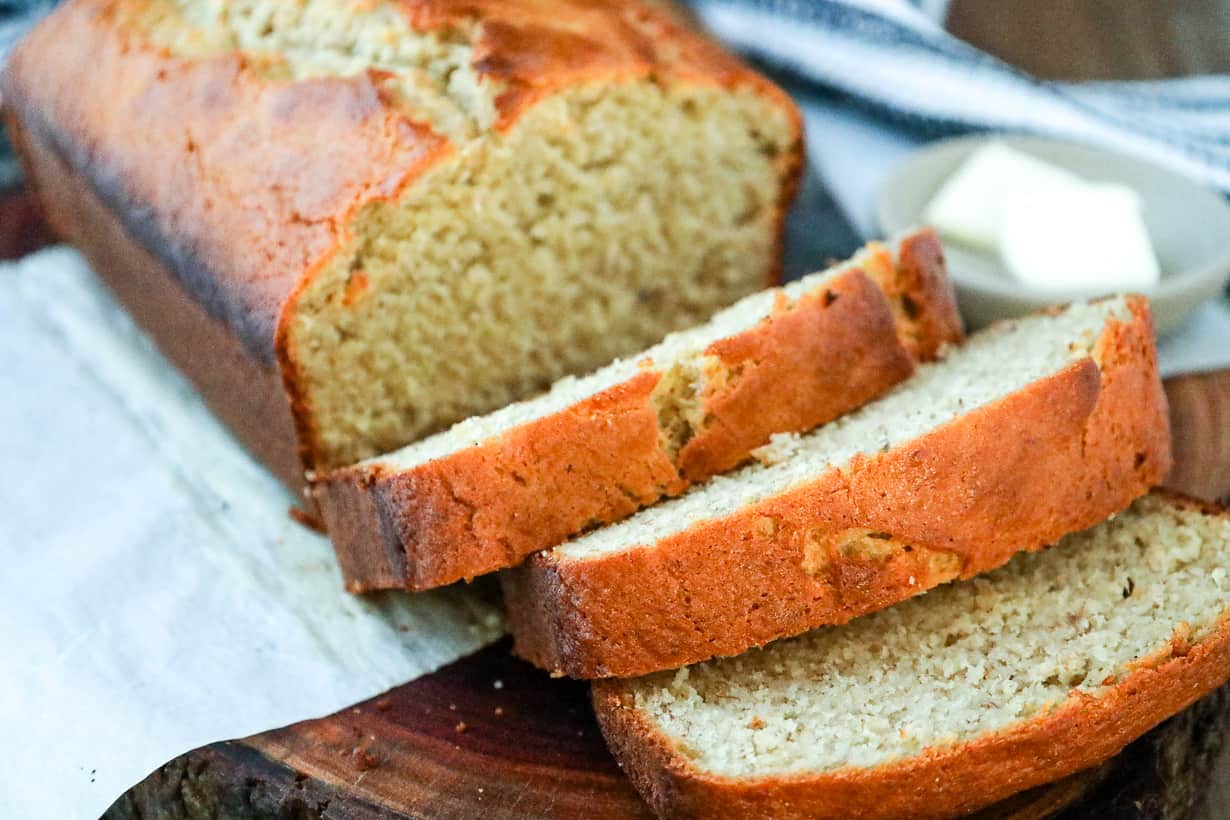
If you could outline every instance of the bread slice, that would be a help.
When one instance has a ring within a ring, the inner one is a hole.
[[[638,789],[660,815],[681,817],[942,818],[973,811],[1023,790],[1099,764],[1152,727],[1218,687],[1230,677],[1230,519],[1226,512],[1168,495],[1153,494],[1136,501],[1128,510],[1039,554],[1018,556],[1006,566],[970,582],[954,584],[838,628],[825,628],[745,655],[632,681],[595,683],[594,700],[600,724],[614,752]]]
[[[516,652],[551,671],[578,677],[632,676],[736,653],[772,640],[865,614],[957,577],[968,577],[1000,565],[1019,550],[1037,549],[1122,509],[1165,476],[1171,463],[1167,407],[1158,375],[1151,315],[1143,297],[1121,297],[1004,323],[977,334],[941,363],[923,365],[912,378],[881,399],[805,436],[778,436],[757,463],[531,559],[503,579]]]
[[[847,264],[747,298],[700,326],[671,336],[653,348],[580,379],[565,379],[543,396],[468,421],[394,453],[327,474],[313,489],[350,589],[357,591],[393,587],[428,589],[514,565],[530,553],[554,546],[586,528],[618,519],[742,461],[775,432],[808,430],[881,394],[913,372],[915,358],[932,359],[943,345],[963,338],[939,242],[929,229],[904,236],[895,257],[885,245],[871,245]]]

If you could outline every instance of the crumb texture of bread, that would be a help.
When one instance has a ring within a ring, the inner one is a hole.
[[[771,160],[749,134],[757,105],[706,89],[687,93],[707,115],[693,118],[682,100],[653,85],[573,91],[537,106],[505,137],[475,145],[425,175],[396,205],[375,205],[351,227],[357,237],[302,295],[290,338],[305,376],[330,463],[346,463],[388,450],[451,422],[533,393],[566,373],[581,371],[647,344],[671,330],[697,322],[766,281],[773,265],[778,187]],[[715,186],[707,162],[716,162],[729,183]]]
[[[802,163],[799,112],[784,94],[715,45],[638,0],[551,3],[540,0],[306,0],[290,3],[273,0],[75,0],[62,6],[20,47],[5,76],[5,100],[61,148],[208,309],[231,325],[256,357],[281,369],[307,466],[324,470],[387,452],[467,417],[534,394],[565,374],[583,372],[642,348],[772,282],[778,271],[782,220]],[[131,151],[133,130],[144,134],[151,151]],[[64,55],[52,71],[45,64],[51,52]]]
[[[909,802],[920,816],[945,816],[995,801],[1013,780],[1005,770],[985,794],[952,794],[944,782],[928,782],[915,770],[948,754],[973,771],[980,767],[977,756],[996,742],[1062,715],[1065,709],[1081,709],[1133,683],[1135,674],[1194,654],[1204,641],[1222,637],[1230,594],[1230,518],[1159,493],[1139,498],[1128,510],[1041,553],[1019,555],[1002,568],[975,579],[950,585],[840,627],[824,628],[741,655],[630,681],[602,682],[594,695],[606,730],[622,732],[615,740],[639,785],[662,781],[662,754],[670,757],[672,776],[693,783],[698,793],[709,787],[750,794],[766,786],[793,797],[762,816],[791,816],[806,806],[821,806],[825,792],[851,810],[864,808],[864,796],[896,788],[895,811]],[[1053,761],[1019,760],[1024,776],[1062,776],[1066,759],[1089,766],[1079,750],[1058,750]],[[1149,687],[1136,687],[1146,723],[1125,706],[1121,722],[1137,735],[1169,715],[1148,710]],[[689,791],[686,787],[657,790],[658,810],[671,815],[670,795]],[[1207,690],[1230,674],[1230,668],[1214,668],[1200,680]],[[840,816],[840,803],[831,802],[821,816]],[[636,724],[641,735],[629,736],[623,728]],[[1178,697],[1194,699],[1201,691],[1183,691]],[[1115,735],[1121,745],[1133,738]]]
[[[1147,303],[1140,297],[1119,297],[1060,309],[984,330],[937,364],[926,364],[885,396],[809,433],[780,435],[758,451],[759,462],[713,479],[615,524],[583,534],[504,573],[503,584],[516,653],[550,670],[584,678],[636,676],[726,655],[878,610],[957,577],[970,577],[1002,565],[1019,550],[1036,550],[1105,519],[1162,481],[1171,464],[1169,426]]]

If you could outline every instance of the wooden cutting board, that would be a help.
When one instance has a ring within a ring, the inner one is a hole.
[[[238,740],[210,744],[169,761],[116,801],[107,818],[332,818],[336,820],[379,818],[636,818],[650,815],[606,750],[588,704],[588,685],[547,675],[510,657],[506,640],[448,667],[330,716]],[[1218,757],[1230,726],[1230,686],[1159,727],[1103,766],[1017,797],[978,815],[985,818],[1175,818],[1188,816],[1211,820],[1230,817],[1230,756]],[[1168,381],[1177,464],[1168,484],[1206,499],[1230,495],[1230,371]],[[0,197],[0,259],[31,251],[49,238],[25,197]]]
[[[370,818],[637,818],[649,814],[605,749],[589,706],[586,684],[552,677],[510,657],[506,640],[442,670],[333,715],[242,739],[208,745],[168,762],[118,800],[106,815],[112,819],[249,817],[366,820]],[[1102,767],[1017,797],[980,815],[987,818],[1148,818],[1201,816],[1213,820],[1230,815],[1202,813],[1212,784],[1230,781],[1230,761],[1216,760],[1230,724],[1230,688],[1225,688],[1150,733]],[[1177,379],[1168,382],[1177,459],[1170,485],[1206,499],[1230,494],[1230,371]],[[1229,809],[1218,791],[1217,805]]]

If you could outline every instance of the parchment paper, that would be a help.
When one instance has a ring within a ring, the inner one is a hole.
[[[127,788],[163,762],[193,747],[336,711],[438,667],[498,636],[502,627],[497,613],[464,588],[423,595],[387,594],[367,602],[344,593],[328,542],[287,518],[292,497],[241,449],[93,278],[77,254],[61,247],[0,268],[0,640],[0,816],[15,818],[94,818]]]

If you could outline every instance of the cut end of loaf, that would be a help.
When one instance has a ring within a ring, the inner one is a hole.
[[[549,391],[531,399],[504,406],[484,415],[467,418],[449,429],[382,456],[371,458],[358,467],[391,470],[407,470],[493,440],[521,425],[532,423],[573,407],[631,379],[639,371],[646,368],[662,375],[651,397],[665,450],[675,453],[705,424],[700,400],[707,389],[719,385],[724,376],[719,361],[705,353],[712,344],[754,328],[773,314],[774,306],[797,299],[821,287],[865,258],[861,253],[850,262],[807,276],[780,289],[758,291],[719,311],[706,323],[667,335],[661,342],[581,377],[566,376],[554,383]]]
[[[344,565],[359,565],[353,555],[406,554],[406,585],[434,586],[510,566],[579,532],[619,519],[743,461],[775,431],[809,429],[867,402],[909,375],[914,365],[904,337],[916,338],[897,324],[886,293],[863,270],[905,267],[910,245],[932,235],[924,229],[902,239],[898,260],[885,246],[872,247],[848,262],[778,289],[750,295],[703,324],[672,335],[642,353],[581,378],[565,378],[543,395],[468,420],[398,451],[314,478],[314,489]],[[946,310],[948,285],[942,258],[932,258],[921,312]],[[375,510],[353,520],[354,495],[369,495]]]
[[[594,76],[540,96],[509,122],[500,107],[519,92],[490,51],[495,35],[480,21],[408,10],[397,3],[341,4],[333,0],[286,4],[263,0],[228,3],[163,0],[146,11],[146,26],[169,49],[197,58],[240,51],[275,83],[376,73],[391,105],[449,140],[450,153],[393,196],[401,181],[387,180],[391,196],[368,204],[351,218],[338,253],[310,279],[287,315],[286,344],[302,422],[321,470],[390,451],[459,420],[534,394],[565,374],[584,371],[643,347],[768,283],[776,275],[782,212],[799,165],[800,137],[795,113],[783,99],[750,82],[731,89],[712,79],[679,80],[665,57],[659,69],[606,76],[599,64],[585,70]],[[654,31],[667,24],[647,11],[629,9],[627,21]],[[584,11],[610,24],[600,9]]]
[[[710,351],[712,345],[750,331],[776,313],[795,307],[800,299],[822,293],[838,276],[854,269],[864,270],[890,301],[906,279],[926,280],[925,292],[915,298],[927,315],[935,317],[946,329],[927,338],[926,346],[934,352],[963,339],[956,310],[950,307],[951,289],[942,257],[928,261],[925,274],[912,276],[907,270],[921,265],[916,250],[937,242],[932,231],[923,228],[902,237],[897,254],[879,243],[873,243],[846,262],[805,276],[778,289],[759,291],[718,312],[706,323],[670,334],[660,343],[606,366],[584,377],[562,377],[545,393],[460,422],[448,430],[364,462],[359,467],[404,471],[491,440],[519,426],[536,421],[574,406],[631,378],[639,370],[646,367],[663,374],[652,396],[664,448],[674,455],[706,424],[703,399],[726,388],[737,375]],[[897,325],[900,342],[918,337],[917,330]]]
[[[980,757],[1039,722],[1076,707],[1088,711],[1089,731],[1096,731],[1095,704],[1137,673],[1195,653],[1209,639],[1223,640],[1230,593],[1230,516],[1161,493],[1143,497],[1121,514],[1042,553],[1020,555],[1005,567],[972,581],[956,583],[839,628],[825,628],[742,655],[631,681],[600,684],[595,696],[607,730],[622,733],[612,739],[645,783],[655,778],[644,766],[660,766],[662,754],[677,760],[672,769],[688,779],[750,790],[794,782],[795,796],[804,801],[808,783],[831,783],[861,804],[857,789],[883,792],[896,783],[941,815],[946,801],[978,801],[979,795],[946,795],[944,783],[909,783],[911,763],[925,753],[934,760],[966,748],[963,769],[977,771]],[[1114,735],[1129,724],[1137,735],[1166,717],[1172,693],[1145,689],[1111,734],[1121,745],[1132,738]],[[1223,681],[1230,669],[1217,667],[1198,677],[1205,691]],[[1057,760],[1079,759],[1081,749],[1051,749]],[[1191,700],[1201,692],[1184,690],[1175,697]],[[612,718],[617,711],[636,716],[631,722]],[[634,724],[640,736],[623,733]]]
[[[671,331],[703,320],[718,308],[765,284],[773,275],[782,187],[776,161],[791,149],[788,127],[761,136],[755,122],[770,113],[761,100],[702,88],[665,89],[650,82],[608,89],[580,89],[539,104],[506,134],[475,141],[417,181],[397,202],[369,207],[352,226],[354,239],[302,294],[288,335],[327,462],[346,464],[390,450],[456,421],[537,392],[559,377],[594,367],[647,345]]]

